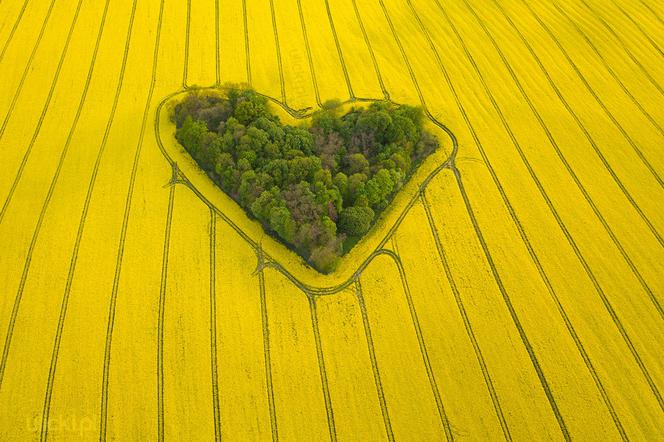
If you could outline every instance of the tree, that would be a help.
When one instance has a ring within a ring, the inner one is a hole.
[[[338,133],[333,132],[326,135],[324,134],[316,128],[312,132],[314,133],[315,147],[315,152],[321,159],[323,168],[333,171],[338,169],[339,159],[345,149],[343,148],[344,141]]]
[[[330,99],[325,101],[322,105],[322,109],[325,110],[334,110],[338,108],[342,105],[341,101],[338,99]]]
[[[217,104],[212,107],[201,109],[198,113],[198,118],[206,123],[208,130],[216,132],[218,128],[220,123],[228,118],[231,114],[232,110],[228,102],[224,101]]]
[[[235,104],[231,102],[234,108],[234,115],[241,124],[248,125],[260,116],[266,115],[267,111],[266,105],[268,100],[252,91],[248,90],[243,90],[237,99]]]
[[[415,148],[413,154],[415,164],[420,162],[427,156],[431,154],[434,150],[438,148],[439,144],[437,139],[430,134],[425,132],[422,135],[420,140],[415,144]]]
[[[342,172],[339,172],[334,176],[333,181],[334,185],[336,186],[341,195],[344,195],[346,192],[348,182],[348,178],[347,175]]]
[[[364,174],[368,174],[370,164],[366,157],[361,153],[350,154],[346,159],[346,168],[345,172],[349,175],[360,173]]]
[[[279,123],[271,120],[265,116],[258,117],[253,123],[255,127],[264,131],[268,134],[271,141],[276,142],[282,142],[285,135],[285,132],[283,128]]]
[[[313,181],[315,173],[321,169],[321,162],[320,158],[313,156],[307,156],[305,157],[297,157],[289,161],[288,183],[310,182]]]
[[[255,199],[251,205],[251,211],[254,216],[262,222],[265,223],[269,222],[272,209],[279,205],[283,204],[283,201],[280,196],[279,190],[277,187],[273,187],[269,190],[265,190]]]
[[[370,107],[368,111],[364,113],[358,118],[356,126],[357,131],[368,134],[377,138],[380,143],[384,142],[385,134],[392,124],[392,118],[385,105],[381,104],[373,103]]]
[[[359,237],[368,231],[375,215],[374,211],[368,207],[359,207],[351,206],[344,209],[339,216],[339,222],[338,226],[340,231],[352,237]]]
[[[221,141],[214,132],[207,132],[201,136],[199,143],[199,149],[197,153],[196,159],[203,167],[207,171],[213,171],[214,169],[216,159],[221,153]]]
[[[303,181],[300,183],[288,186],[286,189],[282,190],[282,195],[284,199],[286,207],[290,210],[297,224],[310,223],[320,219],[323,212],[322,208],[316,203],[315,194],[311,191],[310,186],[307,182]]]
[[[207,135],[208,131],[206,124],[200,121],[194,121],[191,116],[187,116],[182,125],[176,132],[176,139],[184,146],[186,146],[191,155],[196,158],[201,148],[203,138]]]
[[[337,114],[337,110],[340,104],[337,100],[333,101],[329,100],[323,103],[322,109],[316,112],[312,116],[312,122],[314,127],[318,128],[326,135],[331,133],[338,132],[343,123]]]
[[[347,182],[346,191],[344,197],[344,203],[347,205],[353,205],[358,197],[365,194],[365,184],[367,180],[367,175],[360,173],[356,173],[347,178]]]
[[[281,159],[272,159],[265,164],[262,168],[264,172],[269,174],[273,179],[276,186],[282,188],[286,182],[288,178],[289,168],[289,164],[287,160]]]
[[[392,192],[394,187],[394,183],[388,170],[384,169],[380,169],[366,184],[365,189],[367,198],[370,206],[375,209],[380,210],[384,208],[387,204],[387,198]]]
[[[222,189],[231,194],[235,193],[239,184],[239,172],[237,169],[232,157],[229,153],[222,153],[216,158],[215,171],[219,178]]]
[[[282,239],[289,243],[293,242],[296,230],[296,225],[291,213],[286,207],[281,205],[279,206],[275,206],[271,208],[269,216],[269,225]]]
[[[258,155],[264,151],[264,146],[268,144],[270,140],[268,133],[254,126],[247,127],[246,133],[240,139],[240,144],[239,148],[243,150],[252,150]]]
[[[335,244],[327,244],[314,248],[309,257],[310,261],[320,270],[326,273],[331,272],[336,267],[339,260],[339,254],[338,249]]]
[[[238,190],[239,194],[239,198],[241,203],[245,208],[250,207],[256,198],[262,193],[262,189],[257,186],[257,177],[256,172],[252,170],[249,170],[244,172],[241,176],[241,180],[240,185]]]
[[[207,105],[207,100],[201,95],[197,93],[192,93],[187,96],[182,103],[179,103],[176,107],[172,118],[175,123],[177,128],[180,128],[184,123],[187,117],[191,117],[195,120],[197,118],[199,111]]]
[[[313,152],[314,143],[312,134],[306,129],[289,126],[284,127],[285,134],[284,139],[284,152],[291,150],[298,150],[307,155],[311,155]]]

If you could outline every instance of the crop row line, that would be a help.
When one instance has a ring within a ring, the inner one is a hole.
[[[642,25],[635,20],[632,15],[627,13],[624,8],[620,5],[618,1],[612,0],[612,2],[616,8],[620,11],[622,15],[628,19],[632,24],[646,39],[653,48],[659,53],[660,57],[664,57],[664,53],[656,42],[652,38],[648,32],[643,29]]]
[[[651,300],[660,316],[664,317],[661,307],[653,292],[628,255],[623,246],[591,198],[588,192],[562,152],[553,135],[546,125],[542,117],[525,91],[513,69],[498,45],[474,10],[470,9],[502,60],[515,84],[545,133],[550,143],[560,160],[609,236],[612,241]],[[657,231],[647,218],[601,152],[599,148],[587,129],[565,99],[544,67],[536,53],[505,12],[498,2],[494,0],[495,4],[503,13],[533,57],[561,102],[573,118],[618,187],[646,224],[660,246],[664,247],[664,242]]]
[[[649,373],[638,354],[635,350],[627,333],[622,323],[617,316],[614,310],[592,270],[580,250],[561,218],[539,180],[534,172],[521,147],[489,88],[486,84],[483,77],[472,56],[465,46],[463,40],[451,21],[447,14],[441,6],[440,8],[456,35],[475,71],[482,85],[511,140],[528,171],[559,226],[591,281],[611,317],[629,348],[652,390],[655,396],[661,404],[661,399],[658,391]],[[436,0],[436,2],[440,7],[440,3]]]
[[[275,49],[276,53],[279,76],[281,99],[285,104],[286,101],[285,83],[284,79],[282,59],[281,51],[279,41],[279,37],[275,13],[274,4],[274,0],[269,0],[271,16],[273,36],[275,41]]]
[[[11,315],[0,361],[0,387],[1,389],[12,340],[15,325],[32,261],[32,255],[37,243],[42,224],[60,173],[62,165],[66,156],[68,146],[65,146],[60,156],[58,165],[54,176],[50,184],[47,195],[42,205],[38,219],[27,252],[17,292],[15,296]],[[71,22],[67,39],[61,57],[62,62],[67,52],[72,35],[78,20],[79,14],[81,8],[82,0],[79,1]],[[59,76],[59,69],[52,83],[52,91]]]
[[[11,100],[10,105],[0,127],[0,140],[3,136],[14,108],[17,102],[33,62],[38,49],[41,43],[48,24],[50,21],[56,0],[51,0],[50,4],[41,26],[40,31],[34,44],[25,67],[22,74],[17,87]]]
[[[184,54],[183,73],[182,84],[182,88],[187,90],[188,86],[187,82],[188,74],[189,55],[190,43],[191,14],[191,0],[186,0],[186,18],[185,31]]]
[[[552,31],[534,11],[528,2],[522,2],[544,31],[546,32],[563,55],[578,77],[606,115],[620,132],[623,137],[629,144],[637,155],[640,160],[658,182],[660,186],[664,188],[664,183],[658,173],[645,156],[639,147],[622,125],[609,110],[604,102],[598,95],[566,50]]]
[[[70,261],[68,273],[62,300],[61,308],[52,353],[42,415],[41,440],[46,441],[48,434],[48,426],[52,396],[60,348],[74,275],[85,223],[93,186],[92,181],[88,187],[83,210],[79,224]],[[96,64],[96,61],[105,27],[110,0],[106,0],[96,40],[92,58],[88,71],[86,82],[77,110],[76,115],[68,136],[66,144],[70,143],[76,128],[85,103]],[[120,88],[121,79],[124,75],[121,68],[120,78],[116,90],[116,95]],[[128,49],[131,32],[128,30],[126,47]],[[114,110],[112,110],[112,114],[109,118],[109,125],[113,118]],[[104,151],[102,146],[99,151]],[[93,176],[97,174],[93,170]]]
[[[636,65],[646,78],[661,95],[664,95],[664,91],[660,85],[645,68],[641,62],[633,55],[632,51],[630,51],[625,42],[618,34],[595,9],[591,7],[589,3],[585,0],[581,0],[581,2],[588,10],[602,25],[610,34],[614,36],[620,47],[627,55],[634,65]],[[663,135],[664,132],[656,121],[653,118],[651,122]],[[600,58],[609,70],[608,63],[604,62],[604,57],[600,55]],[[596,44],[591,44],[595,52],[599,53],[595,45]],[[646,117],[652,118],[649,114],[645,113]],[[639,104],[638,100],[634,101]],[[631,93],[627,95],[631,97]]]
[[[219,399],[219,388],[218,384],[219,380],[218,363],[217,328],[216,315],[217,317],[216,282],[216,215],[213,208],[209,208],[210,212],[210,228],[209,232],[210,244],[210,267],[209,271],[210,281],[210,327],[211,351],[212,401],[214,414],[215,442],[221,441],[221,423]]]
[[[654,16],[661,25],[664,25],[664,21],[658,14],[648,3],[646,0],[639,0],[640,3]]]
[[[155,87],[162,27],[164,7],[164,0],[160,0],[160,6],[156,32],[156,40],[153,53],[151,79],[141,124],[139,139],[136,147],[128,189],[125,202],[125,206],[116,262],[107,329],[104,362],[104,372],[102,384],[102,399],[100,433],[100,441],[105,441],[107,436],[108,390],[110,371],[110,363],[116,306],[126,238],[136,176],[148,120],[149,111]]]
[[[164,341],[165,308],[166,304],[166,291],[168,276],[168,264],[170,253],[170,240],[173,214],[173,210],[175,191],[176,185],[170,185],[166,223],[163,247],[161,275],[160,285],[158,322],[157,327],[158,331],[157,342],[157,379],[158,427],[158,441],[164,441]]]
[[[420,26],[433,52],[438,65],[455,99],[458,108],[465,121],[495,184],[512,219],[538,271],[550,294],[553,298],[573,338],[577,336],[544,271],[541,264],[530,243],[512,205],[509,200],[485,152],[481,142],[466,112],[452,83],[449,75],[427,30],[413,6],[412,2],[408,1],[409,6]],[[422,191],[422,201],[443,267],[444,267],[470,340],[473,345],[490,393],[506,439],[511,439],[505,419],[500,408],[499,402],[483,357],[481,353],[481,349],[475,337],[457,287],[445,256],[425,193]],[[581,343],[576,339],[577,346],[581,352],[585,354]],[[589,366],[590,371],[594,374],[594,368]],[[608,403],[609,409],[613,410],[612,404]]]
[[[315,345],[316,347],[316,353],[319,370],[319,374],[321,379],[321,386],[325,403],[327,418],[328,429],[331,442],[336,442],[337,440],[336,428],[332,403],[329,390],[327,374],[319,327],[316,300],[314,296],[307,295],[309,306]]]
[[[2,50],[0,52],[0,64],[4,58],[6,51],[13,39],[16,31],[22,20],[25,11],[28,4],[29,0],[25,0],[22,6],[12,27],[9,35],[3,46]]]

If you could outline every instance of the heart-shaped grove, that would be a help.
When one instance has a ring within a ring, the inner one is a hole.
[[[343,255],[358,248],[366,249],[367,240],[388,215],[394,216],[393,206],[399,200],[402,212],[409,206],[400,193],[413,193],[432,172],[444,162],[447,154],[440,144],[436,131],[441,132],[426,116],[420,108],[383,101],[347,103],[327,101],[320,110],[302,116],[248,88],[228,87],[223,89],[195,89],[174,94],[161,104],[158,124],[169,118],[169,138],[160,140],[160,145],[167,145],[178,161],[197,176],[206,175],[205,189],[211,189],[209,181],[242,208],[248,217],[260,223],[265,232],[297,254],[318,271],[327,274],[336,269]]]

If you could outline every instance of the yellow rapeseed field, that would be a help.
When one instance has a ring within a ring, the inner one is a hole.
[[[664,433],[664,5],[651,0],[0,0],[0,440],[453,440],[657,440]],[[319,274],[270,236],[201,172],[176,143],[168,112],[187,90],[245,83],[271,99],[273,109],[288,123],[303,121],[329,98],[357,104],[386,99],[423,107],[441,146],[421,167],[370,232],[330,275]]]

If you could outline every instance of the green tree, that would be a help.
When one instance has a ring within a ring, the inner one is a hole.
[[[321,169],[321,162],[320,158],[313,156],[308,156],[304,157],[298,157],[289,161],[289,166],[288,183],[298,183],[303,181],[312,182],[317,171]]]
[[[348,177],[347,182],[346,191],[344,197],[344,203],[347,205],[353,205],[358,197],[365,194],[365,184],[367,180],[367,176],[361,173],[357,173]]]
[[[298,150],[307,155],[311,155],[313,152],[314,143],[312,134],[307,130],[303,128],[299,128],[290,126],[286,126],[284,129],[285,134],[284,139],[284,152],[291,150]]]
[[[348,182],[348,178],[347,175],[342,172],[339,172],[334,176],[333,181],[334,185],[336,186],[341,195],[344,195],[346,192]]]
[[[370,206],[375,209],[382,210],[387,204],[387,199],[394,189],[394,183],[390,174],[386,169],[381,169],[367,182],[365,187],[366,195]]]
[[[234,110],[233,114],[238,121],[244,125],[248,125],[261,116],[267,116],[267,99],[259,95],[255,92],[251,90],[242,90],[237,96],[230,100]]]
[[[352,237],[359,237],[368,231],[374,218],[375,214],[373,210],[369,207],[359,207],[351,206],[346,208],[340,213],[338,226],[340,231]]]
[[[257,181],[258,181],[256,172],[252,170],[249,170],[242,173],[241,178],[239,189],[238,188],[240,203],[245,207],[250,207],[254,200],[259,196],[262,191],[257,185]]]
[[[183,146],[187,146],[187,149],[191,155],[195,158],[197,157],[200,151],[203,140],[208,135],[208,130],[206,124],[200,121],[194,121],[191,116],[187,116],[182,125],[176,132],[176,138]]]
[[[345,172],[349,175],[358,174],[356,173],[368,174],[370,164],[366,157],[361,153],[350,154],[346,159],[346,168]]]
[[[296,225],[291,213],[285,206],[275,206],[271,208],[269,218],[269,225],[283,240],[289,243],[292,243],[294,239],[296,230]]]
[[[219,177],[222,189],[230,193],[235,193],[239,184],[239,175],[232,157],[229,153],[222,153],[216,158],[215,167],[215,172]]]
[[[267,223],[270,219],[271,210],[278,205],[283,204],[283,203],[280,197],[279,189],[277,187],[273,187],[269,190],[265,190],[255,199],[251,205],[251,211],[254,216],[262,222]]]

